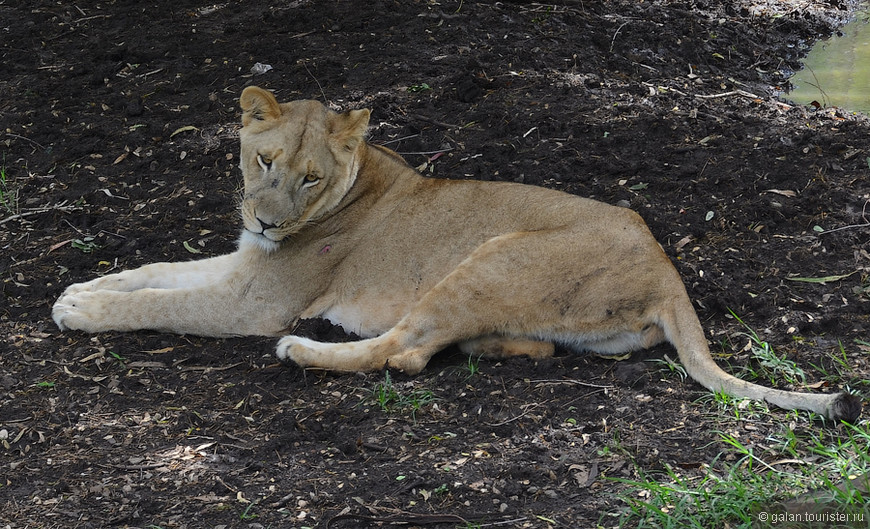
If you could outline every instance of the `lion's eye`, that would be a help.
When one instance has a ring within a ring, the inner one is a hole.
[[[315,174],[311,173],[308,173],[304,178],[304,185],[309,186],[313,185],[320,181],[320,177]]]
[[[272,159],[266,156],[258,154],[257,157],[257,161],[263,170],[269,170],[272,165]]]

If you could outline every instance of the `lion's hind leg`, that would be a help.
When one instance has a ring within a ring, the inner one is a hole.
[[[638,331],[622,330],[606,337],[570,337],[564,340],[567,346],[579,351],[588,351],[603,357],[620,357],[635,351],[649,348],[665,341],[664,332],[660,326],[655,324],[643,325]]]
[[[548,358],[553,356],[555,347],[552,342],[507,337],[495,335],[488,335],[458,343],[459,348],[463,353],[473,356],[498,359],[524,355],[534,359]]]
[[[392,366],[412,375],[421,371],[435,353],[446,345],[439,341],[421,341],[417,344],[403,346],[409,334],[395,328],[382,336],[353,342],[339,343],[326,343],[290,335],[280,339],[275,354],[281,361],[292,361],[301,366],[340,371],[370,371]],[[553,342],[488,335],[478,338],[459,342],[459,349],[466,354],[491,358],[505,358],[524,355],[537,359],[552,357],[555,349]]]
[[[538,340],[537,336],[549,336],[552,321],[561,328],[559,306],[538,301],[548,293],[540,291],[539,283],[553,273],[553,264],[541,256],[552,255],[552,248],[564,247],[572,234],[533,232],[515,232],[490,239],[479,247],[455,269],[425,294],[395,326],[384,334],[375,338],[340,344],[321,343],[289,335],[279,342],[276,354],[282,360],[295,362],[301,366],[344,371],[370,371],[388,367],[398,368],[410,374],[420,372],[436,352],[452,344],[463,344],[464,350],[494,357],[525,355],[540,358],[553,355],[553,344]]]

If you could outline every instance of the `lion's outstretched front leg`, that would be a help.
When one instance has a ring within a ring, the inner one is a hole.
[[[209,335],[218,335],[223,333],[205,332],[203,325],[209,325],[210,315],[219,301],[199,289],[171,289],[142,288],[131,291],[109,290],[83,290],[62,296],[53,306],[52,317],[61,330],[79,330],[91,333],[109,331],[130,331],[142,329]]]
[[[137,268],[103,276],[86,282],[78,283],[69,286],[61,297],[85,291],[91,292],[100,290],[119,291],[128,292],[145,288],[157,288],[161,289],[180,288],[188,288],[215,282],[222,275],[232,268],[236,254],[229,254],[195,261],[170,263],[154,263]]]
[[[246,295],[242,286],[232,282],[223,281],[201,287],[172,289],[144,288],[129,292],[108,290],[84,291],[64,296],[54,305],[52,313],[53,319],[62,330],[72,329],[89,332],[149,330],[206,336],[274,335],[286,330],[288,322],[282,319],[279,307],[269,306],[270,302],[263,296]]]
[[[86,282],[70,285],[55,303],[52,309],[52,317],[61,330],[72,329],[94,332],[109,330],[124,331],[151,327],[156,321],[160,312],[172,311],[171,306],[187,307],[191,295],[183,293],[168,294],[175,289],[189,289],[218,283],[221,277],[232,269],[235,253],[202,260],[176,263],[154,263],[139,268],[105,276]]]
[[[263,289],[269,287],[255,281],[245,280],[245,273],[240,273],[242,259],[236,253],[198,261],[179,263],[158,263],[70,286],[52,307],[52,317],[61,330],[79,330],[87,332],[126,331],[145,329],[206,336],[275,335],[286,329],[287,325],[279,302],[271,299]]]

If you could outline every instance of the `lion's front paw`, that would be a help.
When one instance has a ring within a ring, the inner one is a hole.
[[[91,292],[87,290],[69,291],[74,287],[87,284],[72,285],[57,301],[52,308],[52,318],[61,330],[73,329],[88,332],[96,332],[108,330],[108,318],[111,313],[111,303],[104,291]]]
[[[76,283],[68,286],[64,291],[61,297],[58,301],[64,297],[76,294],[80,292],[91,292],[99,290],[97,283],[98,279],[97,280],[87,281],[89,282]]]
[[[415,375],[420,373],[426,366],[429,358],[416,350],[410,350],[390,357],[387,361],[389,367],[399,369],[409,375]]]
[[[132,271],[125,271],[100,277],[89,281],[70,285],[64,292],[63,296],[76,294],[80,292],[113,291],[118,291],[127,292],[148,286],[147,281],[151,277],[136,270]]]
[[[276,357],[283,362],[293,362],[302,367],[322,367],[317,361],[319,356],[316,350],[320,343],[312,340],[301,337],[289,335],[280,339],[276,348]]]

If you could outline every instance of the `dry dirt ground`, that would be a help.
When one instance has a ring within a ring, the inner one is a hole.
[[[784,356],[806,369],[810,391],[836,391],[846,384],[867,396],[870,287],[869,120],[843,110],[793,106],[780,97],[809,42],[833,31],[850,7],[844,2],[569,0],[555,3],[396,0],[199,2],[0,0],[0,149],[2,157],[0,350],[0,527],[366,527],[372,521],[345,516],[398,517],[414,527],[489,527],[526,528],[615,526],[634,488],[609,478],[630,478],[671,468],[691,480],[724,461],[723,431],[761,453],[783,429],[843,431],[809,416],[779,411],[744,416],[733,408],[721,409],[702,388],[652,361],[675,353],[665,346],[620,363],[560,351],[552,361],[477,362],[448,349],[421,374],[323,375],[276,363],[270,338],[212,339],[151,333],[60,333],[50,319],[50,306],[67,284],[156,261],[189,259],[231,252],[238,229],[238,94],[250,83],[273,89],[281,99],[316,98],[342,109],[372,108],[371,141],[392,147],[431,176],[523,181],[632,207],[643,216],[682,274],[719,360],[738,373],[764,368],[751,358],[732,310]],[[340,330],[315,320],[298,331],[323,339],[342,339]],[[265,74],[251,73],[257,62],[272,66]],[[781,376],[763,383],[791,387]],[[773,491],[775,500],[801,491]],[[829,278],[823,284],[794,278]]]

